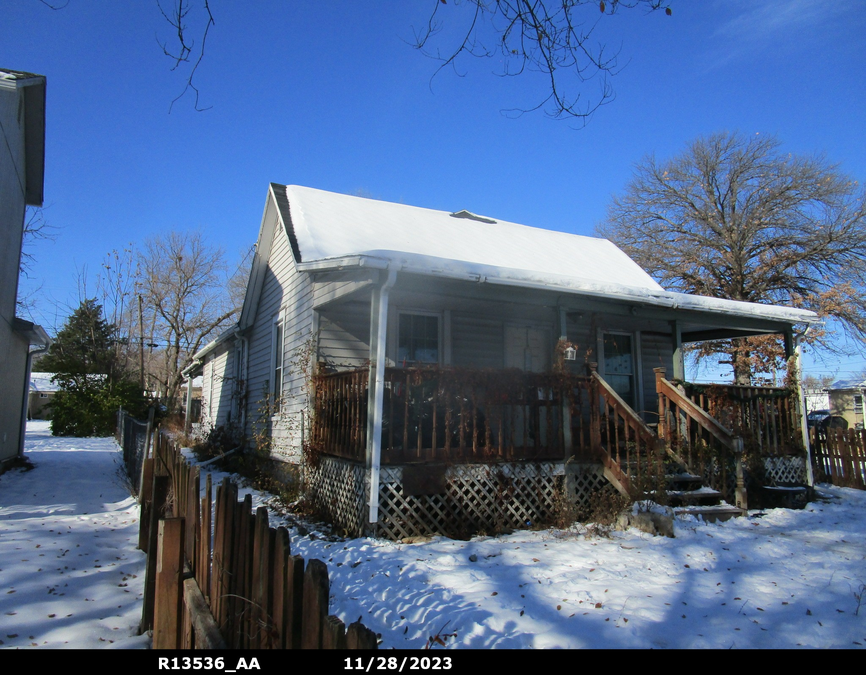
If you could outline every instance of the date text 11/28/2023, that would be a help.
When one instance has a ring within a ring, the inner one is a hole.
[[[344,659],[344,670],[358,670],[367,672],[374,671],[392,671],[403,672],[404,670],[411,671],[450,670],[452,666],[450,657],[391,657],[376,656],[367,658],[359,657],[348,657]]]
[[[344,671],[376,671],[419,671],[452,670],[452,657],[403,656],[399,657],[370,656],[372,657],[346,657],[342,659]],[[178,670],[189,671],[200,670],[230,673],[262,669],[257,657],[244,658],[240,657],[236,660],[229,658],[230,664],[225,657],[158,657],[158,670]]]

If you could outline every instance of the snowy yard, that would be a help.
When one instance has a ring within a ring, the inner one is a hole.
[[[136,548],[138,532],[138,506],[119,478],[120,456],[114,438],[53,438],[47,421],[28,422],[25,451],[36,469],[26,472],[12,470],[0,477],[0,642],[3,648],[34,647],[149,647],[148,637],[132,637],[140,621],[145,558]]]
[[[460,541],[437,538],[425,543],[403,544],[369,539],[329,540],[322,531],[300,537],[292,530],[292,553],[327,561],[332,585],[331,611],[348,623],[359,619],[382,636],[381,648],[422,648],[435,634],[450,648],[668,648],[863,647],[866,638],[866,492],[822,487],[824,498],[801,511],[777,510],[714,525],[678,520],[675,539],[652,537],[633,530],[606,538],[587,538],[578,531],[538,531]],[[140,616],[144,558],[136,548],[139,510],[116,476],[120,458],[112,439],[54,439],[43,422],[28,425],[27,452],[37,469],[27,472],[11,471],[0,478],[0,638],[3,647],[148,647],[148,638],[133,636]],[[265,503],[267,495],[254,493],[254,504]],[[280,516],[272,515],[272,525],[282,524]]]

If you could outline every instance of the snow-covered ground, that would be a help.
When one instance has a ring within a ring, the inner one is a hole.
[[[801,511],[778,509],[719,524],[678,520],[675,540],[630,531],[589,538],[579,531],[538,531],[460,541],[437,538],[425,543],[403,544],[370,539],[336,540],[315,529],[301,537],[292,529],[292,553],[327,561],[331,582],[331,611],[348,623],[359,619],[382,636],[381,648],[422,648],[436,635],[447,648],[605,647],[610,648],[703,648],[826,647],[863,648],[866,637],[866,492],[821,486],[823,498]],[[43,422],[28,425],[28,453],[37,469],[26,473],[15,471],[0,477],[0,636],[3,646],[147,647],[147,638],[134,636],[140,613],[144,559],[135,548],[138,509],[117,478],[118,454],[111,439],[54,439]],[[267,495],[253,492],[255,505],[267,502]],[[284,523],[280,516],[272,514],[272,525]]]
[[[148,647],[150,638],[135,636],[141,613],[145,558],[137,546],[139,507],[120,479],[120,454],[113,438],[54,438],[47,421],[28,422],[25,450],[35,468],[30,471],[11,470],[0,477],[0,644],[4,648],[33,647]]]

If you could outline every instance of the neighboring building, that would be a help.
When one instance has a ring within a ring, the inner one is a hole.
[[[0,133],[3,137],[0,147],[0,391],[4,391],[3,404],[0,408],[0,466],[23,453],[24,433],[29,386],[29,372],[32,355],[48,348],[50,339],[41,327],[15,316],[20,261],[26,206],[41,206],[43,201],[45,128],[45,77],[23,72],[0,69]]]
[[[585,378],[585,366],[594,363],[612,404],[648,439],[660,417],[656,368],[665,368],[670,378],[684,379],[683,343],[767,334],[784,334],[789,357],[794,354],[793,326],[818,320],[810,311],[667,292],[621,250],[606,240],[534,228],[458,211],[451,213],[325,192],[303,187],[270,184],[243,309],[237,324],[197,353],[189,374],[203,374],[202,416],[212,424],[235,424],[247,434],[269,438],[273,457],[297,464],[312,424],[331,424],[316,442],[320,451],[335,458],[326,468],[337,486],[330,499],[343,504],[379,484],[379,457],[393,465],[413,447],[413,459],[445,457],[449,450],[498,446],[523,457],[559,457],[532,475],[564,475],[563,457],[590,438],[587,410],[577,413],[574,400],[551,404],[553,394],[531,378],[559,368]],[[513,379],[511,390],[499,393],[498,410],[510,406],[506,425],[490,400],[467,422],[470,393],[436,408],[442,390],[432,390],[409,402],[407,392],[421,381],[411,373],[439,368],[479,382],[493,372]],[[329,382],[330,407],[309,415],[312,373],[347,374]],[[413,489],[432,490],[428,476],[418,475]],[[599,485],[593,477],[581,483],[587,491]],[[389,477],[410,475],[391,465]],[[592,452],[608,437],[595,435]],[[387,487],[401,494],[398,478]],[[617,473],[608,460],[605,477]],[[459,435],[453,424],[458,415],[462,420]],[[559,358],[568,346],[570,362]],[[366,489],[355,481],[366,474]]]
[[[829,409],[832,415],[843,417],[848,423],[849,428],[863,428],[866,417],[866,380],[859,378],[849,378],[835,381],[828,387],[829,397]]]
[[[50,419],[50,408],[48,407],[52,401],[55,394],[60,389],[58,385],[51,381],[55,373],[33,372],[30,377],[30,389],[27,414],[28,419],[35,419],[39,420]]]
[[[181,385],[179,392],[179,398],[181,402],[183,413],[189,418],[190,422],[196,423],[200,422],[201,416],[201,405],[203,378],[200,375],[192,380],[192,386],[191,390],[189,380],[184,381]]]
[[[818,387],[814,388],[808,387],[803,387],[803,395],[805,400],[807,412],[822,410],[828,410],[830,405],[829,395],[827,389],[823,387]]]

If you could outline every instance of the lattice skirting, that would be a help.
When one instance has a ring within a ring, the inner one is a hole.
[[[787,483],[805,484],[807,479],[805,461],[803,457],[790,456],[762,457],[763,471],[754,472],[744,468],[744,477],[750,507],[759,508],[763,506],[761,497],[763,485],[770,486]],[[724,472],[715,458],[704,463],[702,475],[705,484],[721,492],[723,499],[730,504],[735,504],[736,476],[735,467],[731,463]]]
[[[456,538],[464,538],[480,532],[494,533],[551,522],[564,496],[579,507],[587,507],[592,497],[600,490],[613,490],[604,477],[600,466],[559,462],[523,462],[448,466],[444,472],[443,491],[437,494],[409,495],[404,489],[404,466],[383,467],[380,473],[379,520],[374,526],[366,522],[367,511],[365,473],[361,465],[337,458],[323,458],[318,467],[308,473],[308,486],[313,503],[336,527],[350,535],[365,534],[397,540],[412,537],[439,534]]]
[[[366,479],[364,465],[330,457],[322,457],[315,469],[308,468],[306,473],[307,489],[314,508],[329,522],[348,536],[360,536],[364,533],[366,525]]]
[[[777,457],[767,457],[763,458],[764,466],[766,474],[766,484],[770,485],[784,483],[806,484],[807,478],[806,463],[804,457],[794,456],[779,456]]]

